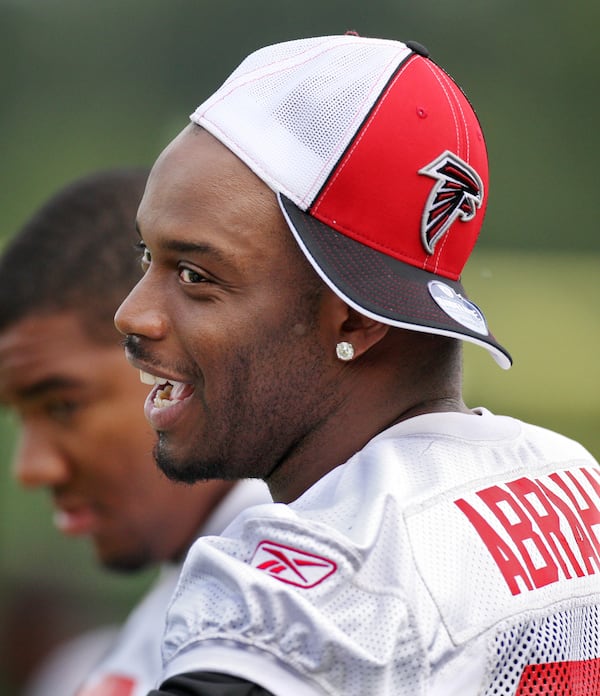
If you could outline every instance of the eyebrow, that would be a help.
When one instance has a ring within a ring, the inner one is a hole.
[[[177,239],[168,239],[159,244],[164,250],[182,253],[197,253],[209,255],[222,262],[227,263],[228,259],[222,252],[211,244],[191,242]],[[136,219],[135,228],[141,239],[143,239],[138,221]]]
[[[19,396],[24,399],[33,399],[44,395],[53,391],[64,389],[79,387],[81,386],[81,381],[70,377],[54,376],[50,376],[18,390]]]
[[[184,253],[199,253],[211,255],[219,260],[225,261],[226,260],[222,252],[210,244],[189,242],[183,240],[169,239],[160,245],[166,250]]]

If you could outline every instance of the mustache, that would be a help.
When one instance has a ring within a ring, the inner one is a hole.
[[[124,348],[129,358],[135,359],[151,363],[155,363],[148,350],[144,346],[141,337],[133,334],[128,334],[121,340],[121,344]]]
[[[153,355],[151,341],[147,348],[146,341],[148,340],[141,336],[133,334],[127,334],[120,342],[124,348],[128,359],[144,363],[149,367],[154,367],[158,369],[169,371],[182,375],[189,375],[191,380],[193,377],[201,378],[202,374],[193,364],[180,361],[174,361],[167,366],[164,362]]]

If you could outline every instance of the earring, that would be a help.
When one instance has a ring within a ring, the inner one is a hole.
[[[353,359],[354,355],[354,348],[352,344],[346,341],[342,341],[336,344],[336,354],[338,358],[342,361],[349,361]]]

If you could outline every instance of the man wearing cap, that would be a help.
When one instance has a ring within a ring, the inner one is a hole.
[[[198,540],[190,551],[168,613],[163,645],[164,677],[158,694],[392,695],[593,694],[600,688],[600,544],[594,529],[600,522],[600,467],[582,446],[557,434],[464,403],[461,392],[461,341],[468,340],[487,349],[502,368],[510,367],[511,357],[490,333],[483,313],[467,298],[459,277],[481,229],[488,193],[487,155],[479,123],[463,93],[419,45],[347,35],[293,41],[265,48],[249,56],[214,95],[191,114],[192,123],[163,151],[152,170],[138,214],[146,274],[116,313],[129,360],[156,383],[146,402],[146,417],[159,435],[155,455],[160,468],[176,481],[257,476],[267,481],[275,502],[245,510],[220,537]]]

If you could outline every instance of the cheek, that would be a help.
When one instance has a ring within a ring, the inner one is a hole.
[[[293,325],[291,332],[292,336],[301,337],[307,334],[309,330],[309,326],[304,323],[297,323]]]
[[[143,413],[143,401],[137,398],[132,398],[106,400],[98,403],[85,414],[78,427],[78,441],[87,445],[90,450],[97,450],[106,461],[106,465],[110,466],[109,460],[126,460],[139,451],[150,453],[154,439],[154,434],[146,420]]]

